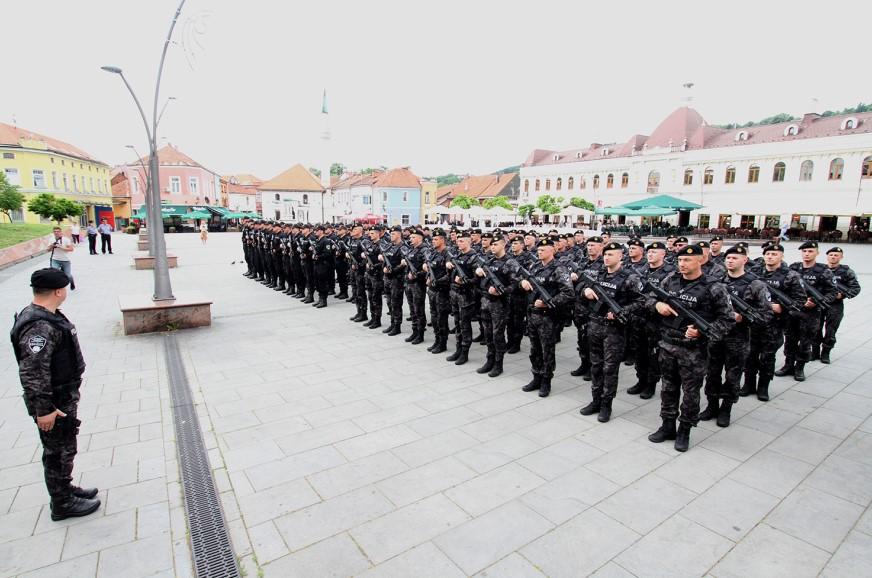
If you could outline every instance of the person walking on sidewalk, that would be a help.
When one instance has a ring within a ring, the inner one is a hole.
[[[101,253],[106,254],[108,247],[108,253],[113,255],[111,243],[111,234],[114,229],[104,217],[97,229],[101,237]]]
[[[207,241],[208,237],[208,225],[204,222],[202,222],[199,227],[200,238],[203,245],[205,245]]]
[[[96,241],[98,232],[97,229],[94,225],[93,221],[89,221],[86,231],[87,233],[89,248],[89,255],[96,255]]]
[[[17,315],[10,335],[19,370],[25,406],[38,428],[43,450],[42,460],[46,486],[51,499],[50,514],[53,521],[90,515],[101,505],[96,488],[85,489],[72,485],[74,460],[77,450],[77,438],[80,422],[77,418],[77,406],[85,364],[78,342],[76,328],[59,309],[67,296],[68,277],[58,269],[46,268],[35,271],[30,278],[34,300]]]
[[[73,244],[79,244],[81,240],[80,237],[80,227],[79,223],[73,223],[71,227],[71,237]]]
[[[71,262],[70,255],[74,250],[73,245],[69,238],[64,237],[60,227],[54,227],[53,231],[54,237],[53,243],[50,247],[51,252],[50,257],[50,266],[55,269],[61,270],[69,279],[71,290],[75,290],[75,283],[71,271]]]

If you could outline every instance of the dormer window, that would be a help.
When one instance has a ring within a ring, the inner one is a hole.
[[[859,126],[859,120],[855,117],[850,117],[844,120],[843,119],[841,126],[841,130],[853,130]]]
[[[743,130],[743,131],[738,132],[735,137],[735,142],[746,141],[749,137],[749,136],[748,132]]]
[[[553,161],[556,162],[560,159],[560,158],[559,154],[555,154],[553,157]]]
[[[576,155],[576,159],[581,159],[583,155],[583,153],[581,152],[577,152]]]
[[[606,156],[609,154],[610,150],[606,147],[605,147],[601,149],[601,156],[605,157]]]
[[[794,124],[787,126],[784,131],[784,136],[794,136],[798,135],[799,131],[799,129],[798,125]]]

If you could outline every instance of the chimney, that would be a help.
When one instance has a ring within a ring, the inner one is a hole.
[[[801,122],[802,126],[807,126],[822,117],[816,113],[806,113],[803,117]]]

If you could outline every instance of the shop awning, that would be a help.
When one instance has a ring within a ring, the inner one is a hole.
[[[619,206],[629,209],[656,208],[668,209],[682,211],[688,211],[702,208],[702,205],[669,195],[663,194],[636,201],[632,201]]]

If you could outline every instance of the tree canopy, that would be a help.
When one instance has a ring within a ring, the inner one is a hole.
[[[550,195],[542,195],[537,199],[536,206],[542,213],[553,214],[559,214],[562,208],[562,204],[564,201],[564,197],[554,197]]]
[[[339,163],[333,163],[330,168],[330,176],[341,176],[345,172],[346,168],[343,164]]]
[[[732,123],[717,125],[713,125],[717,128],[729,129],[744,128],[781,123],[798,120],[798,118],[786,113],[780,113],[762,119],[758,121],[749,121],[743,124],[739,123]],[[848,107],[838,111],[828,110],[821,113],[822,118],[835,115],[868,112],[872,111],[872,104],[865,104],[861,102],[856,107]]]
[[[508,198],[501,196],[496,196],[484,200],[481,205],[486,209],[491,209],[496,207],[500,207],[504,208],[508,210],[514,210]]]
[[[59,224],[63,220],[69,217],[80,216],[83,212],[83,206],[79,203],[47,193],[42,193],[31,199],[28,203],[28,210],[46,219],[54,220]]]
[[[12,222],[11,212],[21,209],[25,198],[23,194],[19,192],[19,187],[8,182],[4,173],[0,171],[0,212],[6,216],[10,223]]]
[[[457,195],[452,201],[450,207],[458,207],[464,209],[468,209],[474,206],[478,206],[479,204],[478,200],[472,197],[464,195]]]
[[[462,181],[462,177],[452,173],[452,174],[441,175],[436,177],[437,186],[441,187],[444,186],[458,183]]]
[[[531,204],[525,204],[518,207],[518,214],[525,218],[525,219],[529,219],[533,212],[536,208],[536,206]]]
[[[596,210],[594,204],[580,197],[571,197],[570,200],[570,205],[575,207],[592,211]]]

